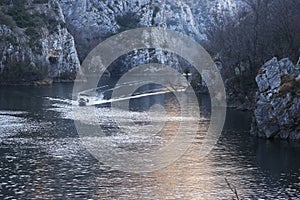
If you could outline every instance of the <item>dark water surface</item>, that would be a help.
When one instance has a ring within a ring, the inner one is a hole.
[[[69,104],[54,99],[72,99],[72,84],[55,84],[51,87],[41,88],[26,86],[10,86],[0,87],[0,199],[209,199],[232,199],[234,195],[229,189],[224,179],[227,178],[231,184],[235,186],[241,199],[300,199],[300,143],[283,141],[266,141],[255,138],[249,135],[251,114],[232,110],[228,110],[226,122],[222,135],[211,153],[205,158],[199,158],[197,151],[198,142],[197,138],[188,151],[178,160],[171,165],[159,171],[141,174],[130,173],[114,170],[97,160],[82,146],[74,125],[74,116],[70,114],[72,109]],[[202,96],[201,101],[202,111],[208,110],[209,101],[207,96]],[[109,108],[98,108],[103,110],[103,118],[109,117]],[[139,145],[138,139],[134,144]],[[108,132],[114,132],[108,128]]]

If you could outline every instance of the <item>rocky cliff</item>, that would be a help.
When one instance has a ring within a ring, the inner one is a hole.
[[[79,60],[83,61],[86,55],[103,40],[122,31],[139,27],[159,26],[184,33],[199,41],[205,40],[205,31],[211,18],[220,12],[228,12],[236,8],[233,0],[190,0],[186,1],[176,0],[122,0],[118,1],[108,0],[82,0],[78,1],[70,0],[2,0],[0,4],[0,64],[0,82],[17,81],[29,81],[48,77],[59,80],[66,79],[73,79],[80,67]],[[135,66],[149,62],[170,63],[183,72],[180,58],[167,53],[146,50],[132,52],[129,56],[117,61],[121,73]],[[111,74],[118,73],[118,71],[112,71]]]
[[[201,35],[199,31],[199,26],[196,22],[190,7],[182,1],[172,1],[142,0],[126,0],[118,1],[106,0],[102,1],[96,0],[84,0],[80,1],[66,0],[59,0],[69,28],[76,39],[80,54],[82,60],[90,50],[101,41],[114,34],[121,32],[125,30],[139,27],[162,26],[167,26],[171,29],[181,31],[200,39]]]
[[[299,69],[295,67],[289,59],[283,59],[279,61],[275,58],[274,58],[261,67],[257,76],[256,80],[259,90],[256,94],[257,101],[256,104],[256,108],[254,112],[254,119],[251,132],[261,137],[267,138],[296,139],[300,139],[300,76]]]
[[[209,23],[210,18],[217,12],[234,9],[235,4],[230,0],[214,0],[210,1],[202,0],[190,0],[186,1],[176,0],[123,0],[119,1],[107,0],[83,0],[79,1],[67,0],[59,0],[61,6],[66,19],[68,28],[75,38],[80,60],[84,59],[91,49],[107,38],[122,31],[139,27],[149,27],[153,26],[166,27],[169,29],[184,33],[192,37],[196,40],[200,41],[205,39],[205,31]],[[147,51],[136,51],[131,53],[128,57],[124,57],[122,61],[117,62],[121,73],[133,67],[150,62],[155,60],[160,63],[168,63],[183,71],[180,58],[171,55],[167,53],[163,54],[160,52],[145,50]],[[116,70],[110,74],[118,73]]]
[[[47,78],[59,80],[71,80],[75,78],[76,72],[80,69],[80,65],[73,37],[67,30],[64,17],[60,6],[56,0],[14,0],[12,1],[2,1],[0,12],[1,17],[0,30],[0,81],[6,83],[17,83],[30,82]]]

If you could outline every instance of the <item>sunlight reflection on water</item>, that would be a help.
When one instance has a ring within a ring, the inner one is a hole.
[[[16,109],[6,110],[1,106],[0,111],[0,198],[37,199],[209,199],[230,199],[234,196],[228,188],[224,180],[225,176],[237,189],[240,196],[244,199],[299,199],[300,195],[299,162],[300,148],[298,143],[274,142],[259,140],[250,136],[248,131],[249,119],[245,113],[233,111],[228,114],[228,122],[218,143],[207,158],[202,159],[198,157],[199,148],[209,121],[209,116],[203,116],[199,124],[200,130],[192,145],[182,157],[171,165],[161,170],[150,173],[141,174],[127,173],[114,170],[93,158],[89,152],[83,147],[74,127],[73,119],[81,119],[91,123],[91,119],[87,119],[89,110],[88,108],[83,108],[88,113],[81,116],[72,113],[72,106],[63,101],[54,101],[57,99],[68,98],[62,85],[49,89],[53,99],[40,98],[42,90],[29,88],[19,93],[37,90],[36,99],[20,99],[13,95],[5,97],[15,101]],[[172,133],[168,134],[152,136],[142,135],[124,135],[115,128],[114,118],[128,117],[138,121],[137,126],[141,126],[141,122],[147,122],[152,119],[147,112],[128,111],[110,112],[110,108],[98,107],[99,117],[92,122],[105,126],[107,132],[106,138],[115,141],[115,144],[131,147],[141,150],[145,147],[160,145],[172,138]],[[156,119],[170,121],[170,132],[177,120],[175,112],[168,117],[164,116]],[[176,110],[176,105],[173,101],[169,107]],[[60,93],[56,91],[64,91]]]

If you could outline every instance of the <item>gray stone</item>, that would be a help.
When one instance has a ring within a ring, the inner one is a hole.
[[[254,114],[254,115],[256,119],[257,124],[260,125],[267,123],[269,120],[271,110],[271,106],[267,104],[263,104],[259,106],[255,109]]]
[[[290,132],[288,131],[281,131],[279,135],[280,137],[280,138],[284,139],[288,139],[290,135]]]
[[[270,65],[265,68],[265,73],[268,79],[271,79],[275,77],[276,76],[280,75],[280,71],[278,63],[275,64],[274,62],[273,65]]]
[[[259,88],[259,91],[262,92],[266,91],[269,87],[269,83],[267,78],[266,75],[261,75],[260,77],[260,75],[256,77],[256,81]]]
[[[291,61],[287,58],[285,58],[281,60],[280,59],[279,64],[281,71],[282,74],[291,74],[295,73],[295,68],[292,62],[293,61]]]
[[[273,58],[266,62],[262,67],[263,68],[267,68],[265,67],[271,66],[278,65],[278,59],[275,57],[273,57]]]
[[[289,114],[288,110],[286,109],[279,115],[277,115],[278,123],[280,127],[288,127],[291,123],[292,125],[294,121],[293,120]]]
[[[262,130],[266,137],[266,138],[271,139],[269,138],[274,138],[279,132],[280,130],[278,125],[276,124],[267,124],[269,125],[265,125],[262,127],[258,129]]]
[[[270,77],[269,81],[268,79],[270,87],[272,90],[278,88],[281,84],[281,77],[280,73],[275,74],[271,79]]]
[[[285,107],[283,103],[282,104],[283,98],[281,97],[277,97],[279,98],[275,98],[269,103],[272,105],[273,109],[273,116],[276,116],[280,114],[284,108]]]
[[[268,100],[266,96],[262,93],[259,93],[255,95],[259,98],[258,99],[257,104],[264,104],[268,103]]]
[[[73,79],[78,71],[80,71],[80,64],[77,53],[73,36],[69,32],[63,25],[65,25],[65,19],[62,13],[60,6],[56,0],[51,0],[46,7],[42,4],[38,6],[35,6],[35,10],[30,11],[34,14],[43,14],[52,18],[51,28],[45,25],[41,25],[41,27],[34,27],[35,29],[40,31],[41,33],[33,38],[17,28],[12,28],[5,25],[0,25],[0,38],[5,37],[12,38],[17,41],[12,43],[10,40],[4,40],[0,41],[0,55],[6,55],[0,57],[0,77],[4,70],[8,72],[15,62],[25,63],[30,63],[31,67],[38,71],[43,67],[47,74],[42,74],[54,79]],[[35,45],[30,45],[34,39]],[[28,1],[29,6],[33,2]]]
[[[289,139],[294,140],[300,140],[300,135],[299,131],[297,132],[298,131],[294,131],[290,133]]]
[[[256,80],[259,90],[256,94],[257,101],[256,105],[256,109],[254,111],[254,115],[255,121],[252,126],[252,132],[256,130],[256,134],[260,137],[269,138],[294,139],[300,139],[300,96],[295,92],[289,92],[281,94],[278,88],[282,86],[281,78],[283,75],[287,75],[291,77],[298,77],[295,73],[294,67],[289,59],[283,59],[279,62],[275,57],[261,67],[259,76],[257,74]]]
[[[300,98],[294,98],[292,104],[292,105],[289,110],[291,116],[297,116],[300,112]]]
[[[268,80],[268,82],[272,90],[279,87],[281,83],[281,74],[279,64],[277,59],[275,58],[273,58],[269,64],[265,64],[265,68],[264,68],[266,76]]]
[[[168,0],[164,1],[142,0],[133,1],[131,0],[120,0],[116,1],[110,0],[58,0],[61,6],[67,22],[69,29],[75,38],[78,46],[80,59],[83,60],[93,47],[109,37],[125,30],[141,27],[166,27],[170,30],[174,30],[185,34],[193,38],[198,41],[205,40],[207,37],[205,33],[211,20],[214,18],[213,13],[221,12],[225,9],[229,11],[237,7],[237,2],[231,2],[229,7],[227,1],[212,0],[208,1],[196,1]],[[125,68],[131,68],[130,63],[139,62],[138,59],[122,63]],[[214,12],[211,12],[211,8],[214,8]],[[149,57],[145,51],[144,55]],[[140,53],[137,57],[143,56]],[[145,63],[136,63],[139,65]],[[175,60],[172,64],[177,62]]]

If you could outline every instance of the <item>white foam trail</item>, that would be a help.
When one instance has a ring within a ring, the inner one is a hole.
[[[49,100],[52,101],[56,101],[72,105],[78,105],[78,102],[70,99],[55,98],[49,97],[44,97],[44,98]]]
[[[88,103],[87,106],[91,106],[104,104],[109,103],[121,101],[133,99],[144,97],[156,95],[169,93],[172,91],[166,90],[164,91],[160,91],[156,92],[148,93],[139,94],[134,96],[122,97],[114,99],[105,100],[101,100],[95,101],[91,103]]]
[[[103,99],[104,95],[103,94],[114,89],[123,87],[125,85],[132,85],[139,84],[142,82],[129,82],[131,83],[117,85],[116,87],[105,90],[100,93],[100,96],[91,96],[90,102],[86,102],[86,106],[93,106],[98,105],[115,102],[139,98],[144,97],[157,95],[170,93],[176,91],[181,92],[179,91],[183,91],[187,88],[179,88],[179,90],[175,88],[171,87],[167,87],[163,88],[149,90],[132,96],[122,96],[117,98],[109,99]],[[73,100],[69,99],[54,98],[50,97],[44,97],[47,99],[53,101],[58,101],[60,102],[69,104],[74,106],[79,105],[78,101]],[[96,92],[97,89],[99,89],[107,87],[108,86],[102,86],[104,87],[95,88],[83,91],[78,94],[82,94],[87,93],[92,91]]]
[[[125,83],[121,84],[118,84],[111,88],[105,90],[100,93],[104,93],[109,91],[112,91],[119,88],[126,86],[132,86],[143,83],[147,83],[144,81],[134,81],[132,82]],[[108,85],[104,85],[106,86],[96,87],[98,88],[93,88],[86,90],[80,92],[79,94],[82,94],[91,92],[95,92],[100,89],[104,89],[110,86]]]
[[[0,110],[0,115],[17,115],[28,114],[28,112],[22,111],[14,111],[4,110]]]

